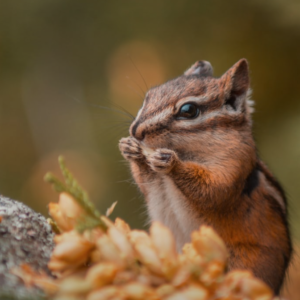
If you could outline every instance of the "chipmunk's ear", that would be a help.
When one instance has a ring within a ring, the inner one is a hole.
[[[248,64],[246,59],[241,59],[235,64],[220,78],[222,89],[224,92],[225,97],[225,101],[224,105],[228,108],[236,110],[241,110],[246,104],[247,93],[250,85],[249,76]]]
[[[208,61],[204,61],[204,60],[202,61],[198,61],[193,64],[189,69],[184,72],[184,75],[187,76],[191,75],[206,76],[212,76],[213,74],[213,69],[211,65]]]

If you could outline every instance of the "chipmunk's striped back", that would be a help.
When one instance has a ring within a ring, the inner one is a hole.
[[[252,133],[252,103],[249,99],[250,92],[247,60],[241,60],[219,78],[213,78],[211,65],[204,61],[197,62],[181,76],[151,89],[147,93],[142,107],[130,128],[131,136],[120,141],[120,148],[124,157],[129,160],[134,178],[145,196],[151,220],[158,220],[170,227],[176,237],[178,248],[189,241],[191,232],[203,224],[211,225],[225,241],[230,255],[228,263],[228,269],[240,268],[252,270],[254,274],[270,285],[275,293],[279,292],[291,254],[291,245],[287,219],[286,199],[283,190],[270,172],[257,156],[256,148]]]

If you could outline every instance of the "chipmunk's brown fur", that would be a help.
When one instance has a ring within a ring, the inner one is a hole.
[[[147,93],[142,107],[130,128],[130,137],[121,139],[119,146],[123,155],[130,163],[133,176],[145,196],[151,220],[158,220],[170,227],[174,234],[179,248],[189,240],[191,232],[198,229],[200,225],[205,224],[212,226],[224,240],[229,251],[228,269],[248,269],[264,281],[278,294],[291,256],[291,245],[286,213],[286,200],[282,189],[277,181],[258,157],[252,134],[251,107],[248,97],[249,91],[248,61],[242,59],[218,79],[213,77],[210,63],[203,61],[197,62],[181,76],[166,83],[150,89]],[[201,112],[194,118],[181,118],[181,108],[189,102]],[[152,149],[148,153],[142,149]]]

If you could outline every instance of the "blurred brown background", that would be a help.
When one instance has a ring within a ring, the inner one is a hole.
[[[149,86],[161,83],[180,74],[196,60],[203,59],[210,61],[214,67],[216,77],[221,75],[240,58],[246,57],[250,64],[253,93],[253,98],[256,102],[254,118],[254,132],[260,154],[282,183],[288,193],[293,239],[300,239],[300,75],[300,2],[296,0],[258,1],[191,0],[187,1],[126,1],[30,0],[26,1],[0,0],[0,191],[3,195],[23,201],[37,211],[47,214],[46,204],[50,201],[57,201],[57,196],[43,180],[44,174],[50,170],[59,174],[57,160],[58,154],[63,154],[70,168],[82,184],[89,192],[93,200],[103,212],[113,201],[119,201],[112,217],[117,215],[127,220],[134,227],[143,227],[147,221],[143,201],[131,179],[129,171],[118,150],[118,139],[128,135],[128,118],[122,114],[98,106],[108,107],[114,110],[121,106],[133,114],[137,112],[146,88],[140,72]]]

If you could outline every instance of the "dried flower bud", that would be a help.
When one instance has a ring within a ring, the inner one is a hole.
[[[113,222],[105,216],[101,216],[101,220],[106,224],[108,230],[97,228],[85,230],[81,236],[73,230],[79,218],[84,222],[86,215],[82,208],[67,194],[62,193],[58,204],[53,203],[49,204],[50,213],[61,230],[69,231],[55,237],[56,247],[53,252],[49,265],[50,270],[56,272],[58,277],[65,278],[58,283],[59,289],[54,300],[99,300],[178,300],[237,299],[272,300],[272,292],[263,282],[253,277],[250,272],[242,271],[233,271],[224,276],[227,256],[225,244],[212,228],[205,226],[192,233],[192,242],[183,246],[181,255],[177,253],[175,240],[170,230],[159,222],[154,222],[150,228],[150,236],[147,232],[140,230],[131,230],[128,224],[118,218]],[[108,214],[113,210],[113,206],[108,210]],[[47,281],[43,288],[47,290]],[[27,281],[33,282],[30,276]],[[40,284],[37,280],[35,284]],[[84,264],[88,262],[89,266]]]
[[[150,237],[145,231],[138,230],[134,230],[129,233],[129,238],[135,250],[138,259],[144,264],[153,272],[158,275],[162,275],[162,265],[155,248],[152,241]]]
[[[106,213],[106,217],[110,216],[112,213],[114,209],[117,204],[117,201],[116,201],[107,209]]]
[[[164,274],[162,272],[162,266],[157,254],[153,246],[152,247],[146,244],[140,243],[136,243],[135,246],[135,250],[137,254],[139,260],[145,265],[153,272],[156,274],[160,275]]]
[[[177,259],[177,254],[175,241],[174,237],[171,232],[170,229],[158,222],[153,222],[150,228],[150,235],[155,248],[158,254],[160,259],[176,261]]]
[[[130,226],[123,220],[119,218],[116,218],[115,223],[115,227],[121,231],[126,234],[129,234],[130,232]]]
[[[209,294],[207,290],[205,288],[198,284],[192,284],[178,292],[176,292],[170,296],[165,299],[167,300],[205,300],[209,298]]]
[[[143,284],[136,282],[132,282],[134,283],[130,283],[123,286],[121,292],[125,299],[136,300],[147,299],[152,300],[150,299],[154,299],[154,291],[149,287]]]
[[[224,273],[224,267],[225,267],[224,263],[223,263],[219,261],[211,261],[206,267],[204,271],[200,276],[201,281],[208,285],[214,282]]]
[[[45,291],[47,294],[51,295],[57,292],[57,291],[59,287],[57,283],[58,282],[55,282],[53,278],[49,278],[43,271],[38,271],[40,272],[35,271],[30,265],[26,264],[22,264],[18,267],[15,267],[10,270],[11,273],[19,277],[24,283],[27,287],[30,287],[34,285]]]
[[[99,248],[98,250],[97,248],[91,252],[90,257],[91,263],[96,263],[102,260],[102,256],[100,250],[99,252]]]
[[[176,245],[174,237],[171,232],[170,229],[158,222],[154,222],[150,228],[150,235],[158,256],[161,261],[162,265],[162,270],[166,277],[171,278],[173,277],[177,270],[179,262],[178,259],[178,255],[176,249]]]
[[[54,219],[58,227],[63,231],[68,231],[73,230],[79,218],[84,218],[85,212],[83,209],[69,194],[65,193],[61,193],[59,199],[59,203],[49,203],[49,212],[50,216]]]
[[[60,209],[60,207],[58,203],[49,203],[48,208],[50,216],[54,219],[59,229],[63,231],[68,231],[73,229],[73,227],[67,222],[66,221]]]
[[[226,247],[223,241],[222,240],[212,228],[207,226],[201,226],[199,231],[196,231],[192,233],[192,243],[195,249],[201,256],[205,257],[210,260],[217,260],[221,261],[225,264],[227,257],[227,252]]]
[[[107,286],[109,287],[104,287],[95,291],[93,291],[87,296],[86,300],[110,300],[116,297],[117,299],[121,299],[119,298],[117,298],[119,294],[119,288],[116,286]]]
[[[190,280],[191,276],[191,269],[190,264],[186,263],[179,268],[177,272],[173,278],[172,283],[173,286],[178,287],[182,286],[188,282]]]
[[[131,242],[134,246],[137,243],[142,243],[151,247],[153,245],[150,237],[145,231],[139,230],[132,230],[128,235]]]
[[[90,283],[87,281],[82,280],[82,278],[78,276],[69,276],[61,281],[59,288],[58,294],[61,295],[84,295],[88,293],[92,287]]]
[[[107,235],[103,235],[103,236],[99,238],[96,242],[97,249],[99,253],[98,254],[101,258],[101,260],[110,262],[114,262],[120,266],[124,266],[126,264],[121,256],[120,251],[117,247]]]
[[[169,284],[164,284],[160,286],[156,289],[156,291],[157,295],[162,298],[163,298],[172,294],[175,292],[175,287],[173,285]]]
[[[136,279],[136,273],[131,270],[127,270],[129,271],[119,271],[116,275],[114,279],[113,284],[117,284],[118,285],[127,283],[132,281]],[[140,280],[139,281],[140,283]]]
[[[273,298],[273,294],[271,290],[265,283],[260,280],[256,278],[248,271],[243,271],[235,270],[227,274],[222,285],[219,289],[219,293],[230,295],[236,297],[251,299],[256,300],[269,300]]]
[[[184,245],[182,249],[182,253],[179,257],[179,259],[182,264],[187,263],[199,266],[201,266],[204,264],[204,260],[202,256],[201,257],[197,251],[196,251],[194,247],[191,243],[188,243]]]
[[[262,281],[254,277],[250,279],[244,277],[241,281],[241,292],[245,298],[246,297],[247,297],[254,300],[269,300],[273,298],[273,294],[269,287],[263,282]]]
[[[132,260],[133,258],[133,249],[131,244],[128,239],[126,234],[121,231],[114,226],[113,226],[108,229],[107,233],[110,238],[120,251],[121,255],[125,258],[129,260]]]
[[[69,265],[73,267],[81,265],[86,262],[90,253],[94,246],[94,244],[86,239],[81,235],[74,231],[71,231],[55,237],[55,240],[57,244],[52,254],[52,256],[48,266],[52,271],[62,271],[65,267]]]
[[[119,268],[117,265],[109,262],[104,262],[93,266],[90,268],[86,276],[86,280],[95,288],[97,288],[105,285],[111,283],[114,279],[115,275],[116,275]]]

